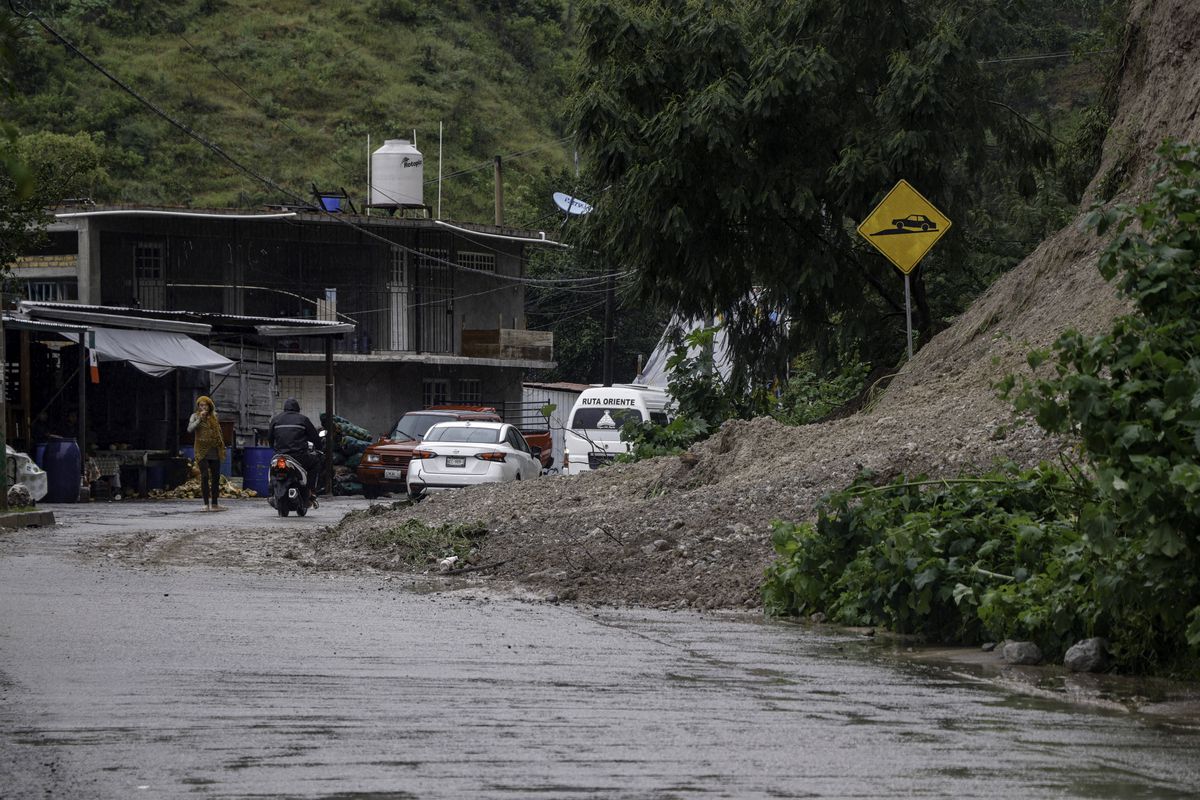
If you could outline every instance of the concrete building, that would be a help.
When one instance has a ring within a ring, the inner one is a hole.
[[[87,206],[60,209],[49,231],[49,244],[13,264],[13,274],[30,300],[264,318],[328,320],[353,323],[355,328],[334,343],[336,413],[380,435],[406,410],[444,403],[520,405],[524,370],[553,367],[553,334],[524,329],[524,264],[529,247],[553,245],[538,234],[501,227],[384,216],[364,216],[287,207],[264,212]],[[296,395],[305,409],[325,408],[325,355],[318,341],[276,338],[272,352],[223,349],[219,340],[209,346],[262,374],[268,363],[277,385],[270,402]],[[252,430],[239,430],[242,440],[254,436]]]

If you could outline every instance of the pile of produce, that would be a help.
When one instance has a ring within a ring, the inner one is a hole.
[[[189,474],[188,480],[176,487],[168,490],[151,490],[148,495],[152,499],[201,499],[201,483],[198,468],[194,460],[189,460],[188,464]],[[233,498],[242,499],[259,497],[258,492],[231,483],[228,477],[224,475],[219,475],[220,498]]]

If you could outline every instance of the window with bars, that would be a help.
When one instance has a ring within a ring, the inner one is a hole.
[[[163,242],[152,242],[143,241],[135,243],[133,255],[136,292],[136,299],[143,308],[154,309],[163,309],[166,305],[166,296],[164,275],[165,257],[165,248]]]
[[[459,251],[457,255],[457,262],[460,266],[483,271],[492,272],[496,272],[496,258],[494,253],[489,253],[470,251]]]
[[[408,277],[406,251],[399,247],[393,247],[391,251],[391,262],[389,280],[389,284],[393,287],[404,287],[408,285]]]
[[[423,247],[419,251],[416,283],[417,301],[416,311],[420,321],[417,327],[417,349],[424,352],[445,353],[453,352],[453,317],[451,313],[453,296],[451,266],[447,261],[450,254],[446,248]]]
[[[423,406],[428,407],[447,404],[449,401],[449,381],[444,379],[433,379],[427,378],[423,380]]]
[[[421,266],[428,268],[436,268],[445,269],[449,267],[448,263],[450,254],[448,248],[425,247],[421,247],[418,251]]]
[[[47,302],[69,302],[77,299],[77,287],[74,281],[27,281],[26,286],[26,294],[29,300]]]
[[[135,269],[136,277],[140,280],[163,280],[163,246],[161,242],[139,242],[135,245],[134,254]]]
[[[467,404],[480,405],[482,398],[482,383],[480,379],[459,379],[459,398],[461,403]]]

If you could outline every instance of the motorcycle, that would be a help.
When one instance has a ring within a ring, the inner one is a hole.
[[[277,510],[279,516],[286,517],[292,509],[301,517],[305,516],[309,508],[308,472],[291,454],[275,453],[272,458],[270,469],[268,503]]]
[[[301,517],[305,516],[312,502],[310,499],[308,470],[292,454],[276,452],[272,457],[269,470],[268,504],[277,510],[279,516],[286,517],[293,510]],[[325,430],[321,428],[318,432],[318,440],[323,449],[316,449],[310,441],[309,446],[310,462],[312,456],[322,457],[327,439]],[[312,494],[319,493],[321,487],[317,486]]]

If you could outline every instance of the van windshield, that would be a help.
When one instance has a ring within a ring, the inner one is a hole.
[[[574,413],[569,427],[576,429],[620,429],[628,422],[640,423],[645,420],[642,414],[638,409],[625,407],[617,408],[589,406],[585,408],[579,408]]]

